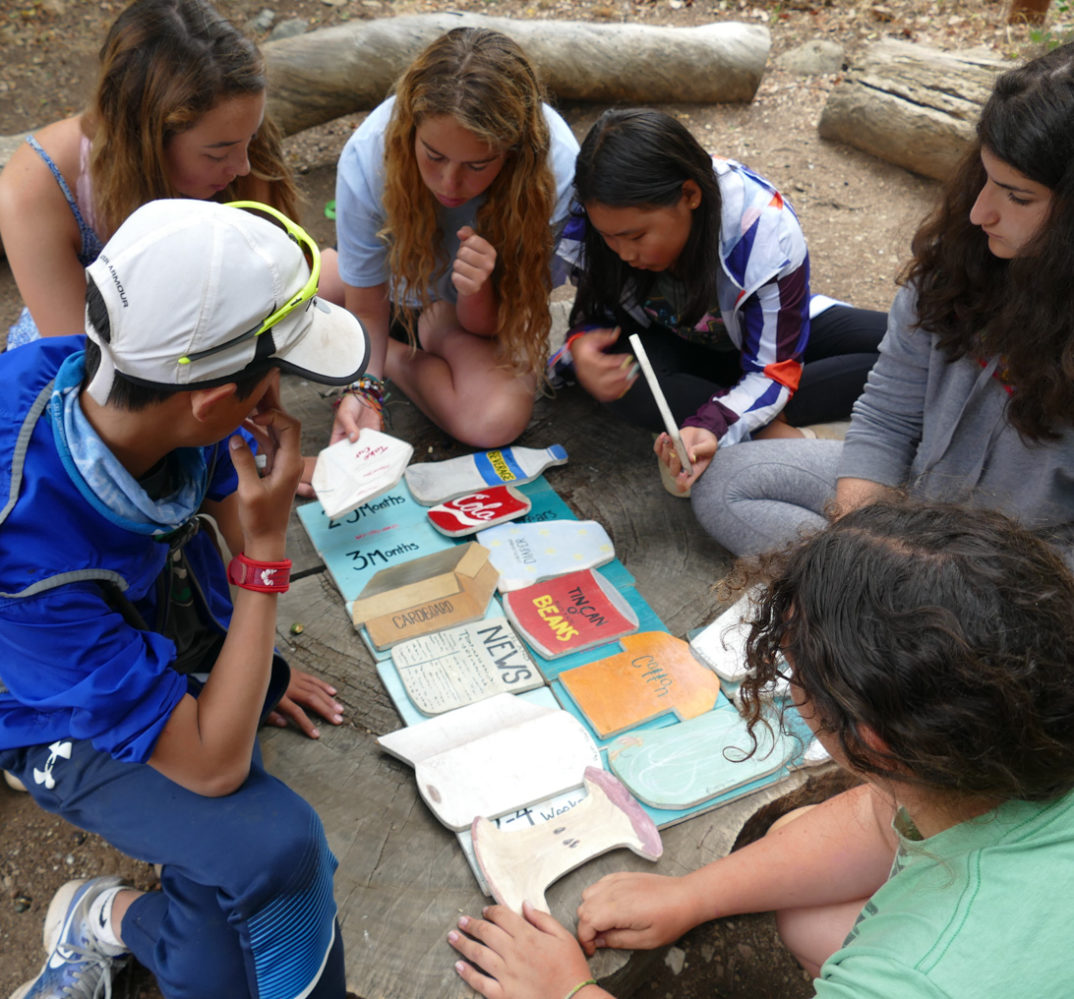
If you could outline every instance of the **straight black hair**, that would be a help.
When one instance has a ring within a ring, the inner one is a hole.
[[[675,273],[685,285],[685,302],[678,322],[691,325],[699,321],[717,302],[716,280],[719,267],[721,200],[711,157],[683,124],[668,114],[651,109],[612,109],[601,114],[584,139],[576,162],[575,192],[583,207],[593,202],[612,207],[658,208],[675,205],[683,195],[685,181],[695,181],[701,192],[701,202],[692,214],[691,230]],[[643,302],[657,275],[625,265],[591,226],[587,226],[584,241],[584,263],[571,316],[571,324],[614,314],[621,301]]]

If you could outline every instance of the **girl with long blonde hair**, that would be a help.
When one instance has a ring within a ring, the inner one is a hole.
[[[220,200],[253,199],[266,202],[295,218],[298,196],[282,154],[280,134],[265,113],[266,77],[259,49],[203,0],[135,0],[113,23],[100,51],[100,76],[93,100],[84,112],[42,128],[14,153],[0,178],[0,235],[21,294],[27,307],[9,334],[9,348],[35,338],[82,331],[84,319],[85,267],[96,258],[104,242],[137,207],[153,199],[183,197]]]
[[[372,350],[367,377],[341,400],[332,437],[355,436],[363,426],[381,428],[382,376],[387,376],[432,420],[464,443],[482,447],[502,446],[517,437],[529,421],[539,372],[543,371],[549,328],[548,295],[552,286],[551,260],[556,226],[567,215],[577,144],[567,124],[544,101],[534,69],[518,45],[502,33],[482,28],[458,28],[437,39],[419,55],[399,80],[394,95],[374,110],[346,144],[337,171],[337,233],[345,301],[370,333]],[[389,336],[394,324],[401,340]]]

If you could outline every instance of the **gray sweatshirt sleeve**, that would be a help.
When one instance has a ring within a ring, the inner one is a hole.
[[[921,439],[929,366],[933,349],[932,336],[911,326],[916,320],[914,292],[901,287],[889,312],[887,331],[879,347],[879,357],[868,377],[865,389],[853,408],[851,424],[842,452],[837,476],[859,478],[898,488],[904,486]]]

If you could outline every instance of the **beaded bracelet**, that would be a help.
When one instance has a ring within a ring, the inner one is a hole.
[[[343,389],[340,396],[333,404],[334,408],[338,407],[345,395],[353,395],[361,405],[372,410],[378,415],[382,415],[385,401],[387,397],[382,379],[372,375],[366,374],[357,381]]]

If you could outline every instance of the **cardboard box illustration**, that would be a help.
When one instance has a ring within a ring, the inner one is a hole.
[[[371,640],[378,649],[385,649],[401,641],[477,620],[484,615],[498,580],[498,573],[489,560],[489,551],[479,544],[472,542],[382,570],[373,577],[354,602],[352,618],[356,628],[364,624]]]

